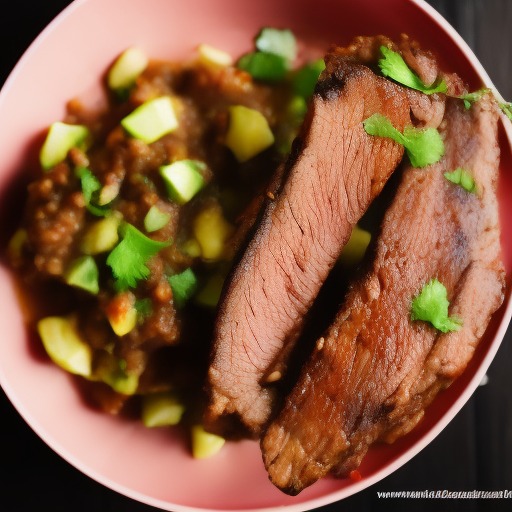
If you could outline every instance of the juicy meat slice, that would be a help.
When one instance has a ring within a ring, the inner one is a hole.
[[[356,223],[379,192],[403,156],[403,148],[389,139],[377,139],[365,134],[362,121],[377,112],[387,116],[399,130],[411,123],[409,102],[403,88],[375,74],[367,67],[344,57],[336,49],[326,56],[326,67],[309,107],[307,116],[289,160],[278,170],[270,188],[272,200],[266,203],[259,227],[224,288],[215,328],[213,354],[208,383],[211,401],[205,416],[205,422],[209,430],[225,435],[240,421],[252,435],[258,435],[269,416],[273,401],[273,388],[265,385],[284,372],[287,357],[301,330],[304,318]]]
[[[439,128],[445,139],[446,155],[439,163],[424,169],[407,168],[392,203],[385,216],[375,248],[373,261],[352,285],[338,315],[324,337],[319,339],[312,354],[278,418],[271,424],[262,441],[263,458],[273,484],[290,494],[296,494],[333,469],[336,475],[345,476],[358,466],[371,443],[379,439],[390,442],[411,430],[421,418],[425,407],[440,389],[447,387],[465,368],[493,313],[502,304],[504,289],[504,270],[500,257],[500,235],[496,187],[498,175],[499,151],[497,140],[498,109],[490,98],[484,98],[467,111],[460,100],[448,100],[445,118]],[[449,313],[464,321],[460,331],[443,334],[428,323],[410,320],[411,301],[434,276],[445,285],[451,305]],[[473,194],[445,179],[444,173],[462,167],[471,173],[477,185],[477,193]]]

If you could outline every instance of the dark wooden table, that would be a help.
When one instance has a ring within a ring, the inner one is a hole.
[[[435,490],[465,491],[480,490],[512,490],[512,332],[510,328],[497,355],[488,372],[489,384],[480,387],[447,428],[423,451],[395,473],[364,491],[341,502],[322,508],[321,512],[331,512],[347,510],[444,511],[484,512],[491,511],[512,511],[512,500],[467,500],[379,499],[376,492],[389,491]],[[129,499],[100,485],[71,466],[47,447],[21,418],[1,390],[0,403],[0,462],[5,472],[0,481],[0,511],[17,511],[50,510],[54,512],[144,512],[156,509]],[[428,0],[451,23],[473,49],[504,98],[512,100],[512,0]],[[1,56],[0,83],[1,85],[25,49],[54,16],[71,2],[67,0],[47,0],[36,2],[19,0],[3,6],[0,18]]]

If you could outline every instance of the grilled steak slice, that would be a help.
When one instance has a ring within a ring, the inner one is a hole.
[[[335,475],[344,476],[358,466],[369,445],[377,439],[391,441],[411,430],[421,418],[425,407],[440,389],[447,387],[465,368],[493,313],[502,304],[504,289],[504,270],[500,257],[500,234],[496,188],[499,158],[497,139],[498,112],[494,102],[487,96],[467,111],[460,100],[449,100],[440,130],[445,139],[446,155],[439,163],[424,169],[406,168],[395,197],[384,218],[371,262],[352,285],[338,315],[324,337],[319,339],[313,353],[278,418],[271,424],[262,441],[263,458],[273,484],[290,494],[296,494],[335,468]],[[411,322],[411,301],[434,276],[445,285],[451,305],[450,314],[464,321],[461,330],[444,334],[425,322]],[[471,193],[445,179],[444,173],[462,167],[471,173],[477,185],[477,193]]]
[[[276,179],[271,189],[274,200],[268,201],[256,232],[224,288],[215,328],[213,355],[209,376],[211,402],[204,420],[209,430],[225,435],[238,420],[254,435],[258,435],[269,416],[273,399],[271,388],[265,386],[266,381],[271,381],[283,373],[287,356],[301,330],[304,318],[324,281],[349,237],[353,227],[379,192],[403,156],[403,148],[391,140],[372,138],[365,133],[361,121],[377,112],[387,116],[401,131],[410,121],[410,106],[403,88],[373,73],[368,67],[341,56],[335,49],[326,58],[326,67],[309,107],[306,119],[291,156],[277,174],[282,180]]]

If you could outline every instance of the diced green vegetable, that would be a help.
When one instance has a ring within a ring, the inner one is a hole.
[[[95,295],[99,292],[99,273],[98,268],[94,259],[92,256],[83,256],[74,260],[71,264],[70,268],[66,271],[65,280],[69,285],[75,286],[83,289]]]
[[[76,176],[80,179],[82,190],[86,204],[86,207],[88,211],[97,216],[105,216],[110,213],[110,209],[106,206],[97,206],[98,192],[101,188],[101,184],[99,181],[90,170],[84,167],[78,167],[76,170]]]
[[[203,64],[207,66],[216,68],[232,66],[233,64],[233,59],[230,54],[206,44],[203,44],[198,47],[199,61]]]
[[[164,96],[148,101],[137,108],[120,122],[123,128],[132,136],[149,144],[157,140],[166,134],[172,132],[179,126],[170,97]]]
[[[318,59],[318,60],[304,65],[294,73],[292,81],[293,87],[296,93],[304,98],[308,99],[312,96],[320,75],[325,68],[325,63],[323,59]]]
[[[150,428],[164,426],[177,425],[180,421],[186,407],[181,403],[175,393],[169,392],[163,392],[154,394],[144,395],[142,403],[142,420],[145,426]]]
[[[464,105],[466,109],[470,109],[472,103],[477,101],[483,96],[486,94],[491,92],[492,91],[488,88],[483,88],[479,90],[465,95],[458,96],[458,98],[463,100],[464,101]]]
[[[179,274],[167,277],[173,292],[173,300],[175,305],[179,308],[183,307],[188,300],[194,295],[197,290],[198,282],[197,278],[192,269],[189,268]]]
[[[40,152],[40,162],[43,169],[48,170],[65,160],[70,149],[81,145],[89,135],[89,131],[87,127],[80,125],[72,125],[59,122],[56,122],[51,125],[44,143]]]
[[[193,239],[193,238],[188,240],[182,245],[181,250],[183,253],[193,258],[196,258],[201,256],[201,247],[197,241],[197,240]]]
[[[356,225],[354,227],[349,240],[342,250],[338,260],[343,266],[349,267],[357,265],[362,259],[371,240],[371,235],[369,232],[362,229]]]
[[[411,162],[414,167],[421,168],[434,163],[440,160],[444,153],[444,144],[441,136],[437,130],[433,128],[427,129],[418,129],[411,126],[407,126],[402,134],[394,127],[388,118],[380,114],[375,114],[363,122],[365,131],[370,135],[390,138],[404,146]]]
[[[292,98],[289,103],[287,107],[287,112],[291,118],[298,121],[302,121],[307,111],[307,104],[305,98],[297,95]]]
[[[225,443],[225,439],[217,435],[206,432],[201,425],[194,425],[191,430],[192,444],[192,453],[194,458],[201,459],[211,457],[219,451]]]
[[[121,222],[120,216],[116,215],[111,215],[92,224],[87,230],[81,242],[80,248],[83,253],[89,255],[94,255],[112,250],[119,240],[118,229]]]
[[[134,395],[138,386],[138,375],[126,371],[126,360],[119,360],[115,357],[107,352],[103,352],[99,358],[97,370],[95,372],[100,379],[118,393],[126,395]]]
[[[113,250],[108,257],[106,262],[112,269],[113,275],[117,278],[116,287],[119,291],[131,287],[136,288],[138,280],[149,277],[150,272],[146,265],[148,260],[162,249],[171,245],[167,242],[157,242],[147,237],[133,226],[123,222],[118,230],[123,239]]]
[[[108,74],[108,86],[114,90],[124,89],[130,87],[141,73],[145,70],[148,64],[148,59],[145,53],[139,48],[133,47],[124,51],[118,58],[112,66]]]
[[[273,82],[282,80],[286,75],[289,69],[289,65],[287,60],[281,56],[272,53],[262,52],[254,52],[243,55],[236,64],[238,68],[243,70],[250,74],[255,80]]]
[[[120,189],[121,184],[119,182],[115,182],[106,185],[102,187],[98,197],[98,204],[100,208],[108,204],[112,201],[118,196]]]
[[[290,61],[294,61],[297,56],[297,48],[295,36],[293,34],[289,29],[280,30],[275,28],[265,27],[260,32],[256,38],[255,43],[257,49],[261,51],[280,56]]]
[[[471,193],[476,193],[476,184],[472,176],[465,169],[459,168],[453,171],[444,173],[445,178],[451,182],[455,184],[459,185],[467,191]]]
[[[211,308],[215,308],[219,300],[224,282],[224,276],[220,274],[215,274],[209,278],[206,284],[201,291],[197,294],[195,298],[195,302],[199,305]]]
[[[78,375],[87,376],[91,376],[91,366],[92,356],[90,347],[79,336],[76,325],[76,318],[73,316],[69,317],[46,317],[39,321],[37,325],[37,329],[46,351],[52,360],[58,365],[67,371]]]
[[[200,171],[206,170],[207,165],[199,160],[180,160],[168,165],[160,167],[159,171],[166,185],[168,194],[170,199],[180,205],[187,203],[193,197],[204,187],[205,183],[203,176]]]
[[[234,228],[225,218],[219,203],[213,202],[202,209],[193,221],[193,233],[201,248],[201,253],[203,258],[209,260],[219,260],[225,257],[226,242],[233,232]]]
[[[116,335],[121,337],[129,333],[136,327],[138,319],[138,313],[135,304],[136,304],[135,297],[131,292],[127,292],[125,291],[114,297],[107,307],[106,314],[112,328]]]
[[[238,105],[229,107],[230,117],[228,131],[226,137],[226,146],[231,149],[239,162],[245,162],[273,144],[275,139],[266,119],[259,111]]]
[[[449,302],[447,299],[447,290],[443,284],[434,278],[422,288],[421,293],[412,300],[411,317],[412,321],[419,320],[430,322],[434,327],[443,332],[458,331],[461,327],[462,321],[453,317],[448,317],[448,312]]]
[[[443,79],[438,85],[434,85],[427,87],[418,76],[418,75],[409,68],[400,54],[384,46],[381,46],[381,51],[385,59],[380,59],[378,64],[384,76],[391,78],[399,83],[416,90],[418,90],[426,94],[441,93],[447,92],[447,85]]]
[[[164,212],[160,211],[154,204],[150,209],[146,215],[144,219],[144,226],[147,232],[153,232],[158,230],[165,226],[169,222],[170,216]]]
[[[15,264],[21,261],[23,249],[24,245],[28,239],[28,234],[26,230],[20,227],[14,234],[9,241],[7,249],[12,263]]]

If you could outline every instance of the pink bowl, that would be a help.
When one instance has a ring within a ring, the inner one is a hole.
[[[238,56],[252,48],[252,36],[265,25],[291,28],[303,43],[316,48],[327,48],[330,43],[346,44],[356,35],[385,34],[394,38],[404,31],[440,56],[442,67],[458,73],[475,89],[493,84],[467,45],[434,10],[421,0],[316,0],[314,10],[309,0],[261,0],[257,2],[237,2],[233,0],[189,0],[182,2],[167,0],[76,0],[46,28],[23,56],[0,93],[0,205],[13,193],[21,170],[32,164],[34,149],[48,125],[64,116],[66,101],[78,96],[91,103],[101,102],[101,77],[116,56],[127,47],[138,44],[151,58],[171,60],[187,58],[199,44],[205,42]],[[467,370],[450,388],[437,397],[416,429],[392,445],[372,446],[361,467],[362,481],[324,479],[295,497],[285,496],[268,482],[257,442],[228,443],[215,458],[199,461],[191,458],[177,430],[145,429],[140,422],[107,416],[85,406],[69,376],[32,350],[8,267],[0,264],[0,382],[13,404],[38,435],[63,458],[97,481],[129,497],[166,510],[271,510],[283,507],[297,512],[337,501],[363,489],[393,472],[426,446],[456,414],[477,387],[497,351],[512,314],[509,286],[504,306],[496,313]],[[509,124],[500,132],[502,155],[500,186],[500,215],[503,220],[512,216],[512,203],[503,199],[512,195],[512,131]],[[508,275],[512,268],[512,230],[503,222],[503,256]],[[12,233],[14,226],[4,207],[0,211],[0,226]]]

